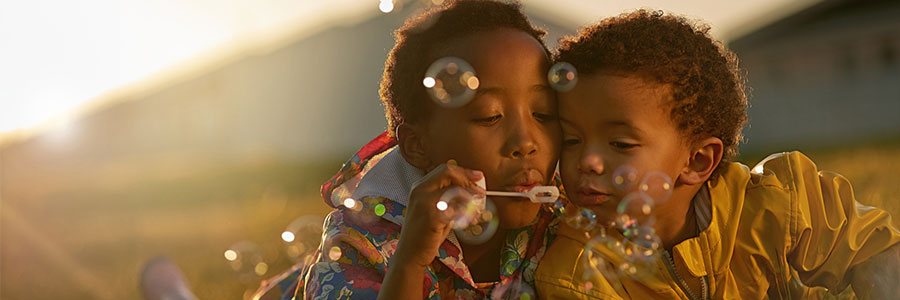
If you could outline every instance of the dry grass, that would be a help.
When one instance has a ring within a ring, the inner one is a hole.
[[[290,221],[301,215],[324,215],[329,210],[317,196],[317,186],[336,170],[340,163],[330,162],[316,165],[304,165],[281,163],[196,173],[176,180],[154,180],[116,189],[104,188],[102,184],[84,187],[78,191],[46,196],[39,204],[4,200],[0,228],[0,264],[0,299],[138,299],[138,272],[147,259],[160,255],[168,256],[182,268],[196,294],[202,299],[240,299],[246,290],[256,288],[255,283],[242,284],[226,263],[222,252],[239,240],[248,240],[261,245],[270,264],[269,277],[291,265],[285,257],[279,235]],[[859,202],[884,208],[900,216],[900,203],[895,195],[900,194],[900,144],[888,144],[805,152],[823,169],[836,171],[851,179]],[[763,155],[751,156],[743,160],[751,164]]]

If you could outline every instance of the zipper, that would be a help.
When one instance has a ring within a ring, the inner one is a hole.
[[[694,293],[688,286],[686,281],[681,277],[677,271],[673,258],[669,252],[664,249],[660,249],[664,257],[665,255],[664,263],[671,276],[675,281],[677,286],[687,295],[689,299],[694,300],[704,300],[708,299],[708,288],[706,278],[705,276],[701,277],[700,276],[701,282],[702,295],[699,299]]]

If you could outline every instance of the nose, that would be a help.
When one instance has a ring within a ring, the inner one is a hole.
[[[528,123],[528,120],[522,120],[525,118],[518,118],[521,119],[508,128],[509,132],[507,141],[504,151],[507,157],[518,158],[525,158],[534,155],[538,150],[538,143],[535,137],[539,129],[535,126]]]
[[[579,171],[583,173],[592,173],[596,175],[600,175],[604,172],[603,160],[601,156],[597,153],[590,152],[586,152],[581,155],[578,166]]]

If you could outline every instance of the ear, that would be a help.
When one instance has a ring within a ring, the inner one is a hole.
[[[401,152],[401,154],[406,161],[419,169],[426,170],[431,166],[431,161],[427,154],[425,146],[428,143],[424,140],[425,136],[424,131],[426,130],[423,126],[413,124],[403,123],[398,126],[396,133],[398,142],[398,148]]]
[[[724,147],[722,141],[715,137],[709,137],[696,143],[692,151],[687,165],[680,175],[680,179],[684,184],[693,185],[701,184],[708,179],[721,161]]]

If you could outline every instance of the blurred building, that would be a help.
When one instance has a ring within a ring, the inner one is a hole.
[[[21,141],[0,146],[0,161],[3,198],[42,198],[38,195],[25,195],[22,191],[31,191],[42,195],[62,185],[73,187],[100,180],[141,182],[149,174],[186,171],[185,169],[260,161],[335,161],[334,169],[362,145],[385,130],[386,123],[378,92],[385,59],[394,42],[393,32],[407,17],[422,10],[414,2],[385,15],[373,7],[369,14],[347,16],[348,22],[333,22],[342,25],[322,26],[312,32],[305,32],[275,48],[231,59],[187,78],[167,82],[128,94],[59,128],[46,131]],[[547,20],[539,12],[531,12],[534,23],[548,29],[548,47],[554,47],[559,36],[575,30]]]
[[[871,0],[859,1],[829,0],[817,4],[736,39],[729,44],[741,60],[741,64],[747,71],[751,90],[750,125],[745,131],[748,143],[742,149],[753,151],[774,151],[810,147],[851,145],[856,142],[875,142],[900,137],[900,17],[900,2],[888,0]]]

